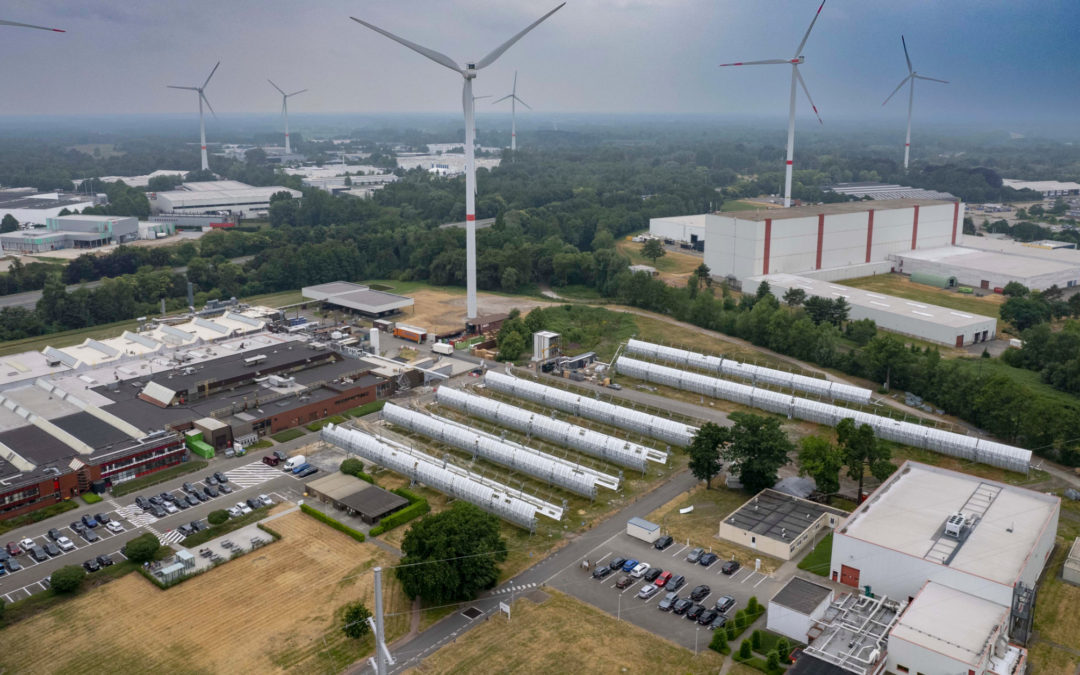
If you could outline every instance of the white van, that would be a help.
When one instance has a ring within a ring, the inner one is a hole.
[[[302,455],[298,455],[287,460],[284,465],[284,470],[289,471],[305,463],[307,459]]]

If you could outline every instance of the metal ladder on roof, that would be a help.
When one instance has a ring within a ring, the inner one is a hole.
[[[965,530],[960,539],[955,539],[941,534],[923,558],[944,564],[949,564],[968,535],[985,514],[1002,489],[1002,487],[981,481],[958,511],[971,521],[971,525]]]

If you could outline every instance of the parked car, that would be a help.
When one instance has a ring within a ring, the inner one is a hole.
[[[233,518],[238,517],[242,514],[241,510],[236,506],[232,506],[227,509],[228,515]]]
[[[672,606],[672,612],[677,615],[683,615],[688,609],[695,604],[688,598],[679,598]]]
[[[723,563],[721,570],[723,574],[728,575],[733,574],[740,569],[741,565],[738,561],[732,560],[728,560]]]
[[[647,563],[642,562],[635,566],[630,573],[632,577],[639,578],[643,577],[649,570],[651,566]]]
[[[177,528],[181,535],[185,537],[189,536],[194,533],[195,530],[188,524],[183,524]]]
[[[207,529],[208,525],[199,520],[195,520],[190,523],[193,529],[197,531],[201,531],[202,530]]]
[[[670,546],[673,542],[673,537],[666,535],[662,536],[654,542],[654,547],[658,550],[663,550]]]
[[[161,492],[158,496],[161,501],[163,506],[168,503],[172,502],[175,498],[171,493],[167,492]]]
[[[186,495],[181,499],[177,499],[174,503],[175,507],[180,510],[185,510],[190,507],[189,503],[187,501],[187,497],[190,495]]]
[[[685,617],[689,620],[698,620],[705,610],[704,606],[700,604],[694,604],[691,608],[686,611]]]
[[[280,461],[285,461],[288,459],[288,455],[284,451],[280,450],[274,450],[272,454],[274,457]]]
[[[120,533],[125,531],[123,526],[119,522],[115,521],[111,521],[106,524],[106,528],[111,532],[116,533]]]
[[[25,552],[29,552],[36,544],[32,538],[27,537],[21,540],[20,545],[24,553]]]
[[[656,581],[659,576],[663,573],[663,570],[659,568],[651,568],[645,573],[643,577],[646,582],[652,583]]]
[[[715,606],[716,610],[721,613],[727,613],[735,604],[735,599],[729,595],[725,595],[717,599]]]
[[[65,536],[61,536],[57,541],[57,545],[64,551],[68,551],[75,550],[76,547],[72,540]]]
[[[261,508],[262,504],[257,498],[249,498],[246,502],[249,507],[253,509]]]
[[[7,553],[13,556],[22,554],[22,550],[18,544],[14,542],[9,542],[6,546]]]
[[[662,571],[655,579],[653,583],[659,587],[666,587],[668,583],[672,577],[672,573],[668,571]]]
[[[719,557],[714,553],[706,553],[700,557],[699,563],[701,566],[708,567],[716,561]]]
[[[228,482],[228,478],[221,472],[215,472],[213,475],[219,484],[223,485]]]
[[[686,561],[690,563],[697,563],[700,559],[704,552],[703,548],[698,547],[691,550],[691,552],[686,556]]]
[[[713,621],[708,626],[709,630],[714,630],[725,626],[727,622],[728,618],[725,614],[717,614]]]
[[[6,565],[6,561],[2,562],[0,562],[0,577],[4,576],[8,573]]]
[[[111,566],[115,563],[109,555],[102,554],[102,555],[97,556],[96,560],[101,567]]]
[[[111,518],[106,514],[102,513],[95,514],[95,519],[99,524],[106,525],[111,522]]]
[[[185,497],[185,501],[189,507],[195,506],[199,504],[201,500],[194,494],[189,494]]]
[[[217,486],[217,490],[224,494],[229,494],[233,492],[233,490],[227,483],[222,483]]]
[[[299,475],[300,478],[304,478],[313,475],[319,471],[318,467],[312,466],[307,469],[301,472]]]
[[[600,565],[595,567],[592,573],[592,577],[596,579],[602,579],[606,577],[611,574],[612,570],[610,566],[604,565]]]
[[[216,488],[212,486],[208,485],[203,489],[204,494],[211,498],[217,498],[220,494]]]
[[[689,598],[695,602],[699,602],[711,593],[710,587],[706,585],[698,585],[690,592]]]
[[[160,506],[164,503],[160,495],[154,495],[156,496],[151,496],[148,500],[152,506]]]
[[[18,560],[13,557],[8,559],[5,563],[8,571],[13,573],[22,569],[22,567]]]
[[[172,514],[176,513],[180,510],[176,505],[171,502],[167,502],[163,507],[167,514]]]
[[[82,535],[85,540],[90,543],[94,543],[100,539],[100,535],[99,537],[94,530],[87,529]]]
[[[47,554],[51,557],[55,557],[61,555],[62,552],[55,542],[49,542],[45,543],[44,549]]]
[[[617,390],[621,390],[622,386],[621,385],[617,383],[612,382],[607,385],[610,389]]]
[[[624,575],[617,580],[615,587],[619,589],[624,589],[630,586],[634,581],[630,576]]]
[[[639,564],[639,561],[635,559],[627,559],[624,563],[622,567],[622,571],[629,573]]]
[[[30,557],[36,561],[40,563],[45,561],[50,558],[43,547],[35,545],[29,551]]]
[[[168,513],[163,506],[157,505],[154,505],[150,511],[156,518],[162,518],[167,517]]]
[[[705,609],[697,620],[700,626],[709,626],[720,613],[713,609]]]
[[[151,506],[150,502],[146,497],[142,496],[137,496],[135,499],[135,504],[141,509],[145,511]]]
[[[214,475],[212,474],[204,478],[204,484],[212,486],[217,485],[217,481]]]
[[[83,565],[84,569],[88,572],[95,572],[99,570],[100,566],[96,559],[92,558],[84,562]]]
[[[670,611],[675,603],[679,600],[678,594],[675,592],[669,592],[658,602],[658,609],[662,611]]]
[[[645,584],[639,591],[637,597],[641,599],[648,599],[652,597],[658,593],[660,589],[653,584]]]
[[[0,547],[0,565],[7,560],[12,557],[5,548]]]
[[[59,530],[55,528],[48,529],[47,535],[51,540],[56,541],[62,536],[59,531]]]
[[[76,521],[70,524],[70,529],[77,534],[83,534],[87,529],[80,521]]]
[[[182,487],[183,491],[189,493],[193,493],[195,490],[195,486],[190,482],[184,482]]]
[[[269,506],[274,503],[271,497],[266,494],[260,494],[257,499],[261,502],[260,506]]]
[[[676,574],[672,576],[670,580],[666,583],[666,588],[671,591],[675,591],[685,585],[686,581],[684,576]]]
[[[270,455],[262,457],[262,462],[269,466],[277,466],[281,460],[277,457]]]
[[[305,463],[300,464],[295,467],[291,470],[294,475],[297,475],[312,467],[310,463],[305,462]]]

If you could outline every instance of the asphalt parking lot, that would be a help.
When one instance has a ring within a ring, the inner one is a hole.
[[[596,565],[607,565],[615,557],[635,559],[685,577],[687,582],[677,591],[680,598],[687,597],[695,587],[702,584],[710,587],[710,593],[700,602],[708,609],[714,608],[717,599],[726,594],[736,599],[736,605],[725,613],[731,618],[737,610],[745,607],[750,597],[755,596],[764,605],[779,589],[781,584],[772,577],[745,567],[730,575],[721,573],[722,559],[707,567],[685,561],[693,547],[676,542],[663,551],[656,550],[652,545],[620,532],[589,553],[589,560]],[[657,606],[667,591],[662,590],[647,600],[638,599],[638,591],[647,583],[642,579],[634,579],[632,584],[622,591],[614,587],[622,572],[613,572],[602,580],[593,579],[591,570],[587,571],[578,566],[570,566],[551,579],[548,585],[574,596],[623,620],[631,622],[656,635],[666,638],[690,649],[705,649],[711,637],[711,630],[681,616],[659,610]]]

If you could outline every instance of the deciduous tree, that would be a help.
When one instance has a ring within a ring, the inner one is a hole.
[[[711,422],[707,422],[699,428],[687,449],[690,456],[689,468],[692,474],[697,478],[706,482],[706,489],[709,489],[711,480],[720,472],[722,465],[720,454],[721,450],[731,439],[730,429]]]
[[[735,423],[731,430],[731,441],[722,451],[722,457],[731,463],[731,471],[737,474],[745,489],[755,493],[763,489],[771,487],[776,483],[778,469],[788,462],[788,454],[795,448],[780,426],[779,419],[749,413],[735,412],[728,416]]]
[[[842,451],[820,436],[808,436],[801,439],[798,454],[799,474],[812,477],[815,482],[818,491],[826,495],[832,495],[839,491],[839,474],[844,462],[844,455]]]
[[[362,602],[356,601],[346,604],[340,611],[343,624],[342,629],[346,636],[355,639],[359,639],[370,633],[370,626],[367,619],[371,617],[371,613]]]
[[[848,469],[848,477],[858,482],[858,499],[862,500],[864,479],[867,471],[880,481],[888,477],[896,468],[889,460],[891,456],[891,450],[876,438],[873,428],[869,424],[856,425],[853,418],[845,418],[838,423],[836,428],[839,446],[844,456],[844,463]]]

